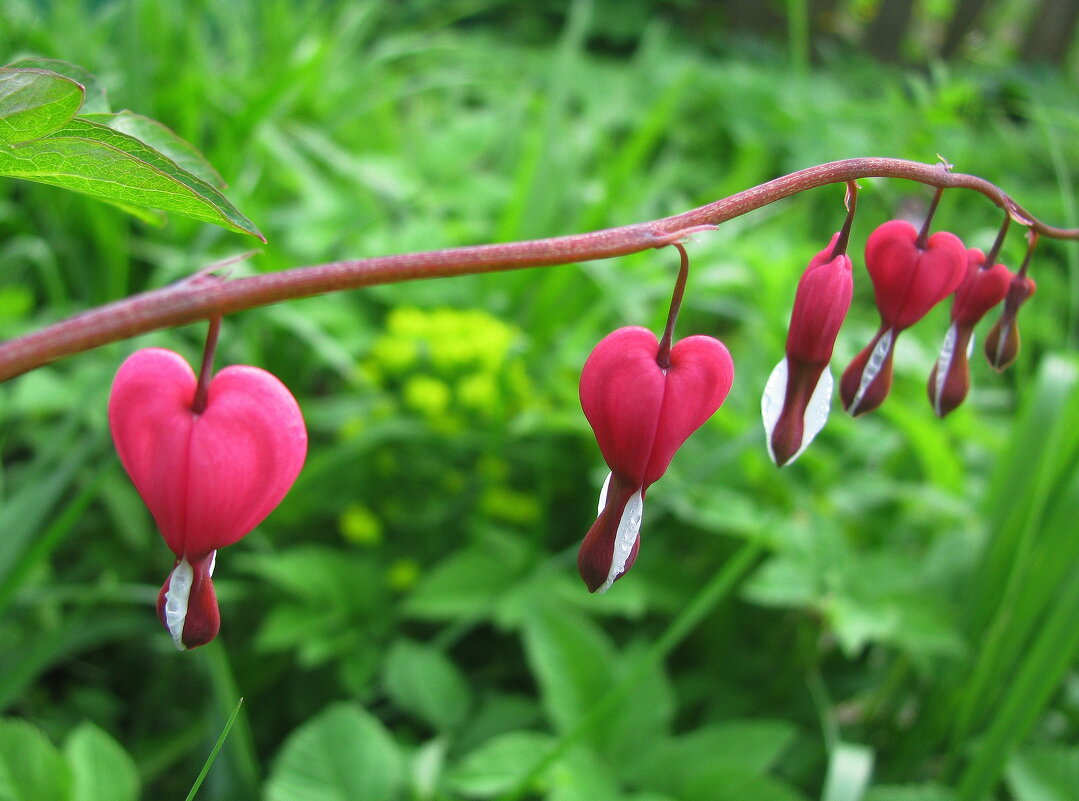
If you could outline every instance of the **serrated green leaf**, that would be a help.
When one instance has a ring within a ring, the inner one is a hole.
[[[451,729],[463,719],[470,705],[470,689],[461,672],[441,651],[415,642],[400,640],[393,644],[386,659],[384,681],[388,695],[401,708],[413,713],[439,730]]]
[[[62,60],[46,58],[27,57],[8,64],[6,68],[17,69],[34,69],[51,72],[75,81],[84,88],[85,93],[81,109],[82,113],[106,113],[110,111],[106,91],[94,74],[82,67]]]
[[[57,74],[40,70],[0,68],[0,142],[11,145],[45,136],[59,129],[72,118],[83,102],[83,88],[78,83]]]
[[[64,745],[64,752],[71,769],[73,780],[70,801],[137,801],[139,794],[139,780],[137,768],[132,758],[110,735],[92,723],[84,722],[71,732]]]
[[[381,722],[354,703],[333,704],[293,732],[282,747],[267,784],[266,797],[269,801],[356,801],[388,801],[398,797],[404,778],[402,755],[396,743]]]
[[[8,719],[0,721],[0,797],[6,801],[69,801],[71,784],[70,770],[60,753],[38,728],[22,720]]]
[[[159,122],[148,117],[125,110],[112,114],[80,114],[79,118],[109,127],[138,139],[166,156],[183,169],[205,182],[219,189],[227,188],[224,180],[195,146],[180,137],[168,127]]]
[[[711,775],[687,787],[686,794],[680,797],[685,801],[773,801],[806,801],[806,797],[793,786],[773,777],[740,770],[734,769],[725,772],[719,777]]]
[[[60,186],[114,203],[142,206],[180,214],[264,239],[257,228],[228,201],[220,191],[180,167],[173,161],[136,138],[99,124],[76,118],[62,128],[45,138],[23,143],[10,149],[0,149],[0,174]]]

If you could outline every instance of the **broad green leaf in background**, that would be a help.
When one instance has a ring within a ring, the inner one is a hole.
[[[952,790],[937,784],[927,784],[925,785],[881,785],[868,789],[863,801],[954,801],[955,795]]]
[[[1079,748],[1041,747],[1031,749],[1015,756],[1009,763],[1006,770],[1007,784],[1017,801],[1074,801],[1079,798]]]
[[[554,747],[556,739],[547,734],[530,731],[514,731],[492,738],[464,758],[448,777],[450,785],[457,791],[469,797],[484,798],[496,795],[514,786],[520,777],[529,771],[535,763],[538,754],[542,754]]]
[[[13,719],[0,720],[0,797],[6,801],[69,801],[71,789],[71,772],[61,754],[39,729],[24,721]]]
[[[413,713],[438,730],[450,729],[462,721],[471,703],[469,686],[456,666],[440,650],[407,640],[399,640],[392,645],[386,659],[384,681],[388,695],[401,708]]]
[[[59,129],[72,118],[83,102],[83,88],[76,82],[51,72],[36,70],[16,70],[8,68],[0,68],[0,143],[11,145],[45,136]]]
[[[137,801],[139,794],[139,779],[137,767],[126,751],[107,733],[92,723],[84,722],[71,732],[64,745],[64,753],[70,766],[73,780],[70,801]]]
[[[731,772],[765,774],[794,741],[797,731],[794,725],[786,721],[759,718],[723,721],[671,738],[663,739],[651,744],[648,753],[635,764],[627,766],[627,771],[634,783],[650,790],[663,792],[675,797],[683,797],[690,786],[722,784],[723,776]]]
[[[341,703],[330,706],[294,731],[285,742],[276,760],[266,788],[267,801],[356,801],[390,801],[400,796],[404,778],[402,754],[397,744],[381,722],[356,704]]]

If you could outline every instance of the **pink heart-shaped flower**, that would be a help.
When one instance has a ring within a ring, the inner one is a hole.
[[[657,362],[659,343],[650,330],[627,326],[608,335],[597,345],[583,367],[580,389],[582,407],[612,474],[601,495],[598,516],[585,538],[578,555],[578,569],[590,590],[603,592],[632,566],[638,551],[645,490],[663,475],[678,447],[721,406],[733,382],[733,363],[725,346],[717,340],[702,336],[689,337],[675,344],[670,352],[670,365],[665,370]]]
[[[210,640],[216,633],[216,603],[210,578],[215,551],[237,541],[259,524],[281,501],[293,483],[305,460],[307,439],[303,418],[295,399],[275,376],[252,366],[231,366],[218,373],[209,385],[206,406],[200,414],[191,410],[197,383],[193,370],[181,356],[169,350],[153,348],[137,351],[122,364],[114,380],[109,405],[110,428],[121,461],[154,518],[177,563],[162,592],[159,608],[164,621],[170,609],[176,626],[166,623],[178,645],[194,646]]]
[[[897,333],[918,321],[935,305],[953,292],[965,276],[967,261],[965,249],[960,239],[949,232],[938,232],[929,237],[924,248],[918,245],[919,231],[906,220],[893,220],[883,224],[873,231],[867,240],[865,252],[866,266],[873,282],[876,302],[882,321],[882,328],[891,328]]]

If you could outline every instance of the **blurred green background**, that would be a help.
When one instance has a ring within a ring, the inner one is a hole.
[[[116,458],[105,426],[108,385],[124,356],[157,344],[198,359],[204,325],[150,335],[61,361],[0,386],[0,797],[20,801],[184,799],[241,695],[245,704],[197,797],[210,800],[552,799],[558,801],[1072,801],[1079,796],[1079,536],[1074,511],[1079,503],[1079,245],[1042,240],[1033,265],[1039,292],[1023,310],[1020,362],[999,376],[976,354],[969,400],[943,422],[931,415],[924,387],[948,318],[940,308],[900,339],[892,395],[880,411],[855,422],[838,412],[800,461],[779,472],[767,460],[759,418],[760,391],[782,351],[794,287],[805,265],[843,221],[842,186],[783,201],[693,239],[691,275],[678,333],[721,336],[736,359],[736,383],[725,406],[682,450],[651,493],[638,565],[604,597],[588,596],[575,571],[576,547],[591,523],[604,466],[575,396],[581,363],[599,338],[620,325],[663,326],[677,254],[661,250],[607,262],[375,288],[249,311],[226,319],[217,363],[253,363],[276,373],[298,397],[312,435],[308,462],[289,498],[253,534],[218,557],[222,636],[206,649],[177,654],[152,609],[172,559]],[[674,214],[814,163],[870,154],[950,163],[994,182],[1047,222],[1078,227],[1079,61],[1072,0],[695,2],[652,0],[411,2],[6,0],[0,10],[0,61],[36,54],[84,65],[109,88],[112,105],[155,117],[201,148],[230,184],[229,196],[270,241],[237,275],[362,256],[571,233]],[[170,282],[253,244],[239,235],[175,217],[158,230],[60,188],[0,182],[0,336],[10,337],[95,305]],[[836,347],[837,372],[870,339],[877,322],[859,253],[870,230],[893,215],[920,215],[932,192],[905,181],[865,180],[850,249],[856,265],[855,304]],[[987,250],[1001,216],[981,195],[946,192],[936,224]],[[1016,268],[1025,244],[1014,230],[1002,254]]]

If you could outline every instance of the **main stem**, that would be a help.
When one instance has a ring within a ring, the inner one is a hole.
[[[779,200],[825,185],[871,177],[902,178],[941,188],[966,188],[983,194],[1008,213],[1014,221],[1045,237],[1079,240],[1079,229],[1054,228],[1037,220],[995,185],[978,177],[950,172],[942,166],[888,158],[856,158],[820,165],[795,172],[687,212],[657,220],[576,235],[501,244],[482,245],[330,263],[227,281],[212,282],[195,278],[101,306],[0,345],[0,382],[62,357],[141,334],[283,301],[379,284],[564,264],[620,256],[673,244],[701,226],[717,225]]]

